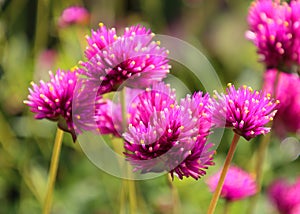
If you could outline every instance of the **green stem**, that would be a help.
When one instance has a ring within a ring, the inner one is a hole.
[[[217,187],[214,193],[211,201],[209,206],[207,214],[213,214],[215,210],[219,197],[221,193],[222,188],[225,180],[226,175],[230,165],[232,159],[237,146],[238,140],[239,142],[240,135],[239,135],[235,133],[233,139],[228,153],[222,170]]]
[[[61,129],[57,128],[57,130],[54,144],[52,156],[50,166],[48,181],[47,190],[44,203],[43,210],[43,214],[49,214],[51,210],[52,200],[54,187],[55,185],[56,178],[58,166],[60,153],[61,149],[63,134],[64,133]]]
[[[172,178],[169,172],[167,175],[168,186],[169,185],[171,191],[172,197],[172,210],[173,208],[172,212],[173,214],[177,214],[181,213],[180,210],[180,200],[178,192],[176,188],[173,184]]]
[[[254,212],[259,194],[261,190],[261,184],[262,180],[263,168],[264,162],[271,136],[271,133],[269,133],[264,136],[263,137],[258,149],[257,154],[257,156],[255,166],[255,175],[256,179],[257,191],[255,195],[250,198],[250,204],[248,214],[252,214]]]
[[[121,111],[122,109],[122,123],[123,133],[126,132],[127,126],[127,117],[126,102],[126,88],[124,87],[120,93]]]
[[[37,2],[37,14],[36,29],[34,43],[34,49],[33,47],[34,54],[38,54],[38,52],[42,49],[46,47],[48,38],[49,26],[49,0],[40,0],[38,1]]]
[[[137,206],[136,191],[135,184],[134,180],[133,180],[128,180],[123,182],[124,185],[127,185],[128,189],[129,199],[130,209],[130,213],[135,214],[137,213]],[[126,99],[126,88],[124,87],[120,94],[120,99],[122,111],[122,123],[123,131],[124,133],[127,129],[127,118]],[[131,171],[130,167],[128,165],[127,170],[127,171],[129,178],[130,179],[133,177]],[[121,201],[122,203],[122,200]]]
[[[137,205],[136,201],[137,201],[136,197],[136,193],[135,182],[134,180],[127,180],[128,184],[129,199],[130,205],[130,210],[132,214],[136,214],[137,212]]]
[[[126,180],[123,179],[122,182],[120,197],[120,212],[118,213],[123,214],[125,213],[125,208],[126,210],[125,206],[126,192]]]
[[[224,206],[223,214],[229,214],[230,207],[231,203],[230,201],[226,200]]]
[[[261,190],[262,176],[263,172],[263,168],[264,162],[268,147],[271,137],[271,133],[269,133],[264,136],[263,137],[256,154],[255,171],[256,180],[257,190],[256,194],[250,198],[250,205],[248,210],[248,214],[252,214],[254,212],[259,194]],[[275,80],[273,83],[273,90],[272,95],[276,100],[278,83],[279,83],[280,71],[276,71],[276,75]],[[272,127],[273,123],[271,121],[268,126]]]

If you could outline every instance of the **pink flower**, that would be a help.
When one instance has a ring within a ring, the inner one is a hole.
[[[231,166],[229,169],[225,179],[223,187],[221,193],[221,197],[222,197],[229,201],[240,200],[253,195],[257,193],[257,188],[255,180],[250,174],[240,168],[239,168],[235,166]],[[217,186],[220,176],[221,172],[219,172],[208,179],[207,183],[211,191],[214,192]]]
[[[152,40],[154,35],[151,31],[142,26],[138,25],[127,28],[121,36],[117,36],[115,28],[109,29],[100,22],[98,31],[92,31],[91,36],[87,38],[88,46],[85,53],[88,60],[85,62],[81,62],[82,67],[81,72],[89,80],[99,86],[98,93],[102,94],[117,90],[122,85],[134,88],[144,88],[152,85],[153,83],[158,82],[165,78],[170,68],[167,57],[168,53],[166,49],[160,47],[158,42]]]
[[[257,0],[252,3],[249,10],[248,19],[249,29],[246,33],[246,37],[257,46],[257,51],[260,57],[260,61],[264,62],[268,68],[290,68],[294,62],[300,64],[300,57],[299,53],[300,49],[300,25],[299,21],[300,17],[300,1],[293,1],[289,4],[285,3],[285,2],[281,4],[280,1],[264,0]]]
[[[76,24],[82,25],[86,25],[89,23],[90,19],[90,15],[88,11],[83,7],[76,6],[72,6],[65,9],[60,17],[58,22],[60,27],[65,27]]]
[[[276,70],[269,70],[265,72],[264,81],[264,90],[274,95],[280,102],[278,106],[278,111],[274,119],[273,126],[276,133],[281,137],[285,137],[289,133],[296,133],[300,134],[300,78],[296,75],[293,74],[283,73]],[[277,71],[278,73],[278,79],[276,84],[276,79]]]
[[[32,88],[29,88],[28,100],[25,100],[24,103],[29,106],[31,111],[35,114],[35,119],[48,119],[52,121],[56,121],[60,129],[69,132],[72,136],[75,143],[76,138],[76,134],[80,134],[83,130],[96,130],[97,127],[96,122],[98,118],[95,110],[101,107],[98,107],[107,104],[98,94],[93,97],[89,93],[85,93],[87,86],[83,80],[78,79],[78,74],[76,70],[72,71],[68,70],[66,71],[58,69],[55,75],[50,72],[50,81],[46,82],[41,80],[39,85],[32,83]],[[91,90],[87,89],[90,93]]]
[[[132,165],[143,173],[168,171],[172,177],[176,175],[181,179],[184,177],[191,177],[197,179],[206,174],[205,170],[208,166],[213,165],[212,158],[214,151],[210,150],[212,144],[206,142],[211,125],[209,121],[210,115],[207,108],[209,98],[208,94],[204,95],[200,92],[181,100],[180,105],[177,104],[175,92],[163,84],[158,84],[138,95],[137,99],[133,101],[133,108],[130,121],[132,122],[129,126],[128,131],[123,135],[125,140],[125,148],[127,151],[125,154]]]
[[[273,182],[270,186],[268,190],[268,194],[269,198],[271,201],[276,207],[278,211],[282,214],[294,214],[299,207],[300,205],[300,180],[298,177],[298,180],[293,184],[289,184],[286,180],[280,179]]]
[[[234,86],[228,83],[227,94],[218,94],[215,90],[215,95],[212,101],[211,109],[213,121],[217,127],[224,127],[233,128],[233,131],[242,136],[247,140],[249,140],[261,134],[265,134],[269,132],[270,128],[264,126],[272,120],[276,113],[275,109],[278,102],[270,98],[270,94],[262,93],[264,92],[254,91],[251,87],[243,86],[236,90]]]
[[[70,71],[58,70],[54,76],[50,71],[50,82],[45,82],[41,80],[39,85],[32,82],[32,90],[30,87],[29,90],[30,94],[28,95],[28,99],[23,102],[28,105],[33,113],[35,113],[35,119],[42,119],[46,118],[52,121],[57,121],[60,128],[73,134],[74,137],[74,129],[72,117],[72,109],[73,93],[76,85],[77,79],[77,73]]]

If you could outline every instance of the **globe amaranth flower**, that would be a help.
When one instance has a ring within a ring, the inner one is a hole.
[[[229,201],[240,200],[253,195],[257,193],[257,187],[255,179],[247,172],[238,167],[232,165],[229,169],[225,179],[224,184],[221,191],[221,197]],[[211,191],[214,192],[217,186],[220,177],[221,171],[220,171],[208,179],[207,183]]]
[[[50,82],[45,82],[41,80],[39,85],[32,82],[32,88],[29,88],[28,100],[25,100],[24,103],[28,105],[33,113],[35,113],[35,119],[42,119],[46,118],[52,121],[58,121],[58,126],[62,129],[71,133],[74,135],[74,129],[72,119],[72,102],[74,89],[76,85],[77,79],[77,73],[71,71],[57,70],[55,76],[51,71],[49,72],[50,78]]]
[[[255,91],[250,87],[244,86],[240,87],[237,91],[233,84],[228,84],[228,88],[226,90],[227,94],[220,94],[215,91],[214,99],[212,101],[211,110],[213,117],[213,123],[218,127],[224,127],[233,128],[233,131],[243,137],[247,140],[249,140],[260,134],[265,134],[269,132],[270,128],[264,126],[273,119],[276,113],[275,109],[278,103],[278,101],[273,100],[270,95],[263,92]]]
[[[83,81],[79,80],[76,70],[62,70],[58,69],[55,75],[51,72],[49,72],[50,77],[50,81],[46,82],[41,80],[39,85],[32,82],[32,88],[29,88],[28,100],[23,101],[28,105],[34,114],[36,119],[47,119],[58,122],[58,126],[63,130],[71,133],[74,141],[76,140],[76,134],[80,133],[82,129],[87,130],[95,129],[95,111],[93,106],[102,105],[104,102],[101,96],[99,96],[95,99],[91,99],[90,95],[86,93],[82,93],[82,89]]]
[[[213,165],[212,158],[214,151],[210,150],[212,144],[206,143],[211,125],[210,120],[210,115],[207,108],[209,98],[208,94],[203,96],[202,92],[195,93],[192,97],[189,95],[178,104],[176,100],[175,91],[170,89],[170,87],[161,83],[154,85],[151,89],[147,89],[136,98],[132,103],[133,109],[130,110],[130,124],[128,129],[123,136],[125,140],[126,155],[131,164],[135,167],[135,170],[141,170],[142,173],[151,172],[159,172],[166,171],[170,173],[172,177],[176,174],[181,180],[184,177],[191,177],[197,179],[204,175],[208,166]]]
[[[95,32],[92,29],[91,36],[87,36],[88,47],[85,52],[87,58],[87,62],[80,62],[81,66],[82,66],[81,73],[86,76],[88,80],[97,84],[99,88],[98,90],[99,94],[102,94],[117,90],[122,85],[135,88],[145,88],[152,85],[153,83],[158,82],[165,78],[170,68],[167,57],[168,53],[166,49],[159,46],[160,42],[153,41],[154,34],[149,30],[142,26],[138,25],[127,28],[121,36],[117,36],[115,28],[108,29],[108,28],[100,22],[99,27]]]
[[[300,1],[293,1],[289,4],[285,2],[281,4],[280,1],[264,0],[256,0],[251,5],[248,16],[249,29],[246,33],[246,38],[253,42],[257,47],[257,51],[260,57],[260,61],[264,62],[268,68],[288,68],[295,63],[300,64],[300,57],[299,53],[300,49],[300,9]]]
[[[279,137],[285,137],[289,133],[296,133],[300,134],[300,80],[299,76],[293,74],[283,73],[273,69],[271,69],[264,73],[264,90],[274,95],[280,102],[278,106],[278,112],[274,118],[273,125],[275,132]]]
[[[68,26],[77,24],[78,25],[86,25],[89,23],[90,19],[90,14],[87,10],[86,8],[78,6],[70,6],[63,11],[59,19],[58,23],[60,27],[66,27]]]
[[[299,211],[300,201],[300,178],[298,178],[294,184],[291,184],[287,182],[287,181],[283,179],[279,179],[275,181],[269,186],[268,191],[268,196],[270,200],[274,205],[276,207],[280,214],[292,214],[297,213],[297,208]]]

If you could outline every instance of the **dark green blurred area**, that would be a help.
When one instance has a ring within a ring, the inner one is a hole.
[[[246,17],[250,1],[227,0],[126,0],[97,0],[78,1],[74,0],[0,0],[0,166],[0,213],[41,213],[41,205],[45,192],[48,170],[56,128],[56,124],[45,120],[35,120],[33,115],[23,103],[27,96],[31,80],[37,82],[41,79],[48,80],[48,70],[69,69],[82,59],[85,46],[85,35],[90,33],[91,28],[96,29],[100,21],[110,27],[123,28],[132,24],[140,23],[152,29],[155,33],[173,36],[182,39],[202,51],[212,64],[224,86],[229,82],[239,85],[246,84],[258,90],[261,86],[263,67],[258,63],[254,46],[243,37],[247,27]],[[71,136],[65,134],[56,185],[53,213],[95,213],[99,214],[119,212],[119,195],[122,181],[102,171],[92,164],[82,151],[79,144],[72,143]],[[216,165],[208,170],[208,175],[196,182],[192,179],[174,180],[180,194],[182,213],[205,213],[209,203],[211,196],[204,182],[211,174],[219,169],[224,160],[233,133],[226,131],[215,159]],[[274,213],[264,194],[265,188],[273,179],[280,176],[294,179],[299,173],[299,160],[293,161],[281,151],[278,140],[272,140],[264,168],[263,194],[259,199],[256,213]],[[165,176],[153,180],[137,181],[140,213],[170,213],[171,197]],[[83,5],[91,12],[91,26],[74,26],[63,29],[58,29],[57,22],[63,9],[72,5]],[[259,138],[248,142],[241,140],[233,162],[247,170],[254,171],[254,152],[260,140]],[[181,79],[191,91],[205,89],[186,68],[176,62],[172,62],[172,74]],[[248,208],[249,201],[241,201],[233,204],[232,213],[241,213]],[[216,213],[221,213],[224,201],[220,201]],[[41,56],[46,50],[51,50],[45,59]],[[51,53],[55,53],[53,59]]]

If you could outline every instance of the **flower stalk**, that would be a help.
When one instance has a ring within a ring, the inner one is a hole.
[[[180,208],[180,200],[179,195],[177,189],[173,184],[172,177],[170,173],[168,173],[167,176],[167,181],[171,191],[172,197],[172,212],[170,213],[177,214],[181,213]]]
[[[216,189],[213,195],[213,197],[210,203],[207,214],[213,214],[215,210],[218,200],[220,196],[221,192],[225,179],[226,175],[230,165],[232,159],[238,143],[240,137],[241,136],[235,133],[233,139],[228,153],[222,170],[218,184]]]
[[[135,214],[137,211],[137,204],[135,183],[134,180],[129,180],[124,180],[123,185],[124,185],[122,188],[126,189],[126,185],[128,189],[129,201],[130,209],[130,213]],[[125,132],[127,129],[127,120],[126,101],[126,88],[124,87],[120,93],[120,99],[122,111],[122,123],[123,131]],[[127,175],[128,175],[130,179],[132,178],[132,175],[131,170],[129,165],[128,164],[127,171]],[[126,194],[123,194],[124,197],[126,197]],[[121,203],[123,200],[125,199],[121,199]]]
[[[59,160],[63,136],[64,131],[63,131],[59,128],[57,128],[57,130],[52,154],[50,166],[49,173],[48,181],[47,190],[43,207],[43,214],[49,214],[51,210],[52,200],[53,196],[53,192],[55,185],[56,178]]]

